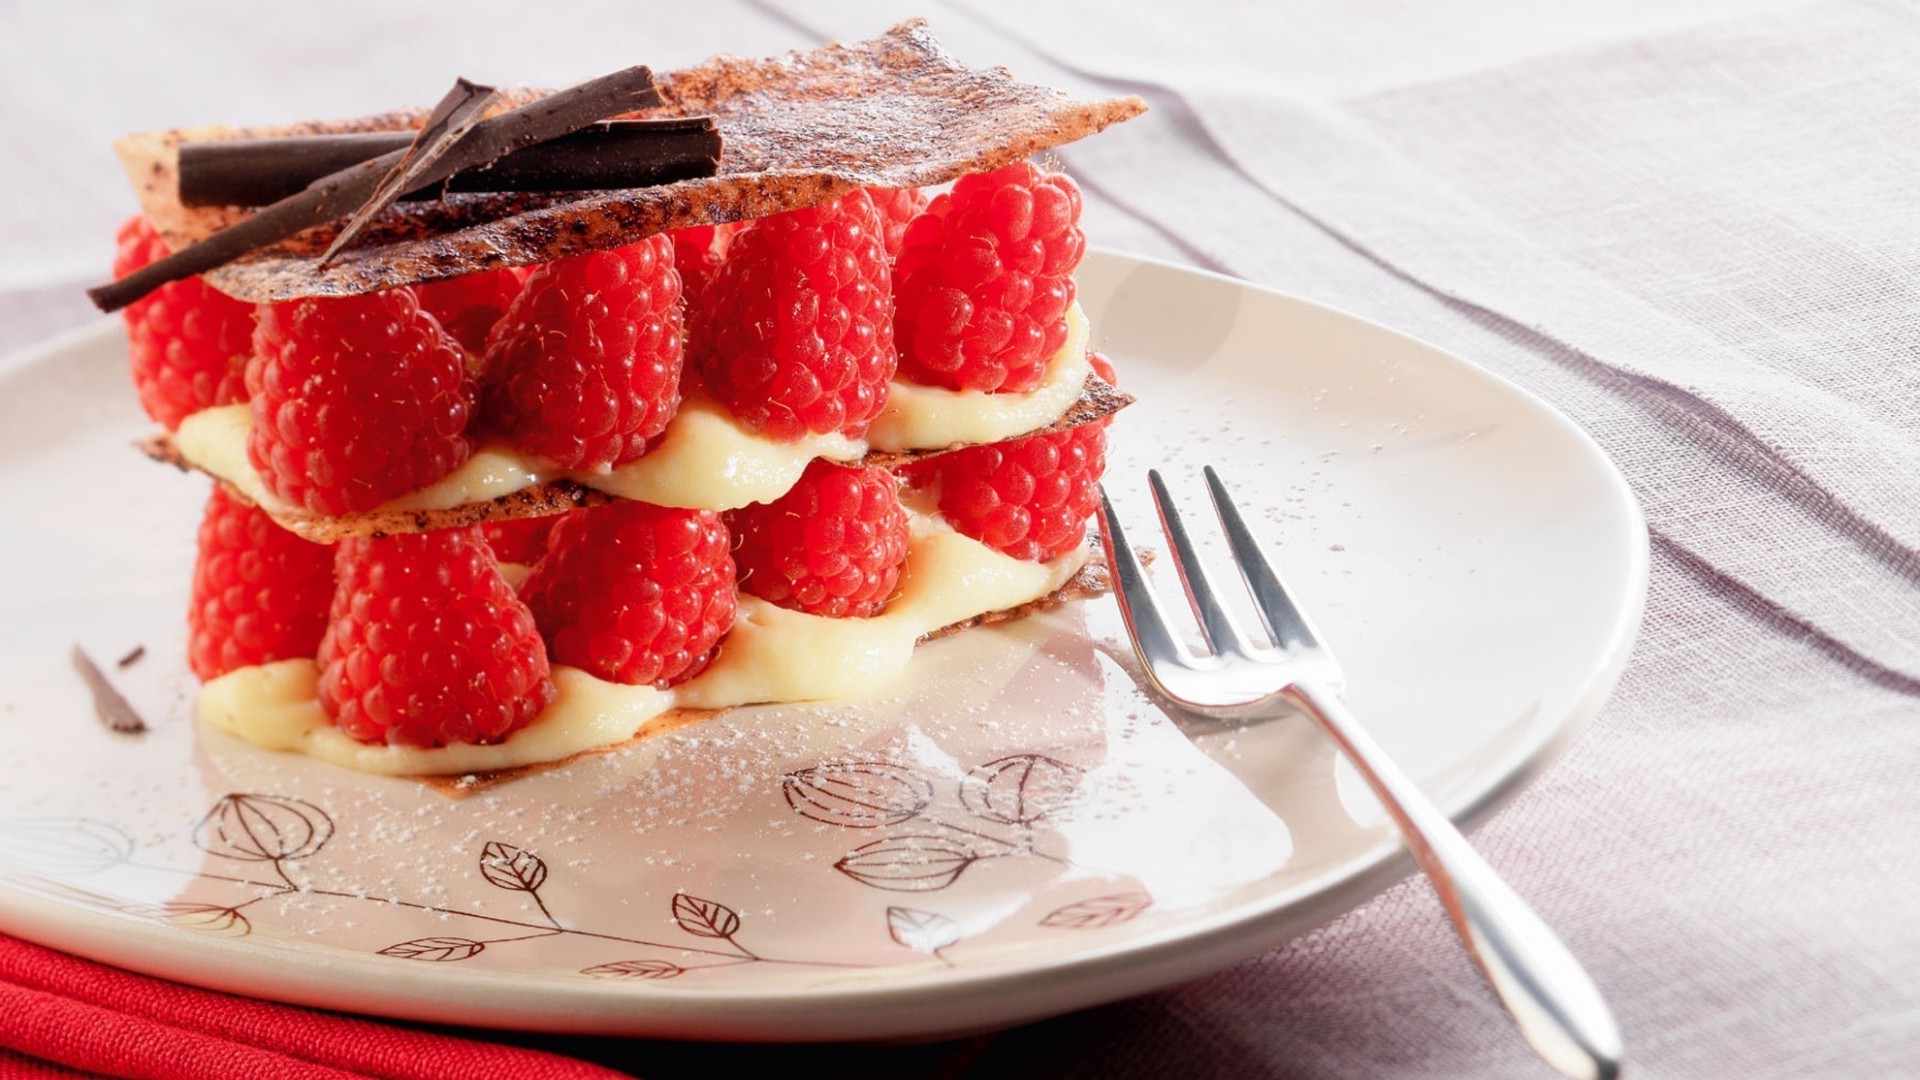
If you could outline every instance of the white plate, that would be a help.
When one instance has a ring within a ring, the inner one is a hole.
[[[124,380],[121,335],[106,323],[0,367],[0,556],[11,569],[0,638],[0,928],[99,960],[222,990],[378,1015],[499,1027],[713,1039],[822,1040],[941,1036],[1032,1019],[1184,980],[1259,951],[1347,909],[1409,868],[1378,808],[1304,720],[1281,721],[1193,747],[1135,689],[1115,615],[1104,600],[926,646],[898,694],[882,700],[740,711],[464,798],[248,747],[194,725],[179,638],[204,480],[149,464],[127,445],[146,429]],[[1115,423],[1109,485],[1145,531],[1144,468],[1158,464],[1189,491],[1201,463],[1223,468],[1349,670],[1351,706],[1449,813],[1470,820],[1516,789],[1575,735],[1618,679],[1642,610],[1647,564],[1644,525],[1624,482],[1588,438],[1547,406],[1469,364],[1371,323],[1231,280],[1110,254],[1091,256],[1080,285],[1097,336],[1140,401]],[[113,735],[97,722],[66,653],[77,642],[103,662],[150,721],[144,736]],[[123,670],[112,663],[138,644],[146,656]]]

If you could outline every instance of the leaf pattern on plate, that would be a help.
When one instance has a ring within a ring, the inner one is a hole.
[[[1051,912],[1039,921],[1039,925],[1053,928],[1070,929],[1093,929],[1131,921],[1153,904],[1153,897],[1145,891],[1131,891],[1086,899],[1066,905]]]
[[[735,911],[721,904],[682,893],[675,896],[672,902],[672,913],[677,924],[688,933],[702,937],[722,939],[730,938],[739,930],[740,920]]]
[[[251,924],[244,914],[236,908],[224,905],[176,901],[161,905],[162,918],[174,925],[208,934],[238,937],[250,934]]]
[[[1083,802],[1090,793],[1085,769],[1041,754],[1009,755],[975,768],[960,783],[961,802],[976,816],[1002,824],[1028,826]]]
[[[319,851],[332,836],[334,825],[328,814],[312,804],[296,798],[257,794],[230,794],[221,798],[193,832],[193,842],[208,853],[244,861],[276,862],[310,857]]]
[[[486,946],[483,942],[457,937],[425,937],[404,942],[379,950],[379,955],[415,960],[438,962],[450,962],[466,960],[482,952]]]
[[[951,835],[906,834],[887,837],[860,847],[834,864],[836,869],[864,885],[892,891],[915,892],[935,891],[950,886],[979,856],[973,848]]]
[[[566,926],[539,896],[553,869],[539,854],[505,840],[485,840],[474,857],[482,878],[492,887],[525,894],[540,909],[537,921],[371,892],[360,886],[331,887],[288,876],[286,863],[319,855],[335,835],[335,821],[323,808],[298,797],[237,791],[220,797],[191,830],[191,843],[215,857],[269,865],[279,880],[137,864],[147,870],[180,872],[254,892],[243,902],[128,900],[44,877],[44,887],[82,903],[164,922],[199,933],[246,936],[254,927],[242,909],[262,899],[303,894],[416,909],[446,919],[473,917],[516,930],[484,940],[450,934],[418,937],[377,950],[377,955],[435,963],[464,962],[497,945],[576,934],[683,954],[670,958],[642,955],[577,969],[588,977],[622,980],[674,978],[706,968],[770,962],[844,968],[872,966],[825,957],[763,955],[733,939],[743,924],[738,910],[718,901],[684,892],[671,896],[671,914],[680,932],[723,943],[715,948],[678,944]],[[1028,826],[1084,797],[1084,770],[1037,754],[1007,756],[975,769],[959,782],[958,799],[982,819],[1023,828],[1013,840],[927,815],[936,798],[935,781],[909,768],[884,762],[832,763],[801,769],[781,779],[790,808],[822,823],[886,830],[882,837],[853,850],[832,866],[866,887],[918,894],[951,887],[974,862],[1019,855],[1061,860],[1036,851]],[[37,869],[73,876],[131,862],[136,842],[118,826],[78,817],[0,820],[0,870],[30,880]],[[898,905],[886,908],[887,931],[897,945],[947,961],[941,951],[965,938],[965,926],[940,912]],[[1084,903],[1054,912],[1047,925],[1101,925],[1135,915],[1111,904],[1095,912]],[[896,831],[910,821],[912,832]]]
[[[887,910],[887,921],[890,935],[898,944],[920,952],[935,954],[960,940],[964,932],[960,923],[940,913],[891,905]]]
[[[657,959],[633,959],[592,966],[581,970],[581,974],[599,978],[626,980],[655,980],[669,978],[683,974],[687,969],[673,962]]]
[[[804,816],[823,823],[856,828],[874,828],[902,823],[921,813],[933,799],[932,781],[904,767],[883,762],[845,762],[818,765],[788,774],[782,780],[782,790],[790,807]]]
[[[530,851],[498,841],[490,841],[483,847],[480,859],[481,872],[486,881],[500,888],[531,893],[537,891],[546,880],[547,868],[543,860]]]
[[[0,862],[11,868],[52,876],[94,873],[124,862],[133,854],[134,842],[128,834],[114,825],[86,818],[49,817],[0,821]]]

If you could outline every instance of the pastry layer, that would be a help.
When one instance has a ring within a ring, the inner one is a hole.
[[[751,703],[823,700],[881,693],[904,673],[917,642],[951,627],[1026,608],[1062,594],[1089,561],[1086,548],[1044,564],[1014,559],[955,531],[937,516],[915,511],[908,558],[897,593],[883,613],[870,619],[831,619],[783,609],[742,593],[736,620],[712,664],[697,677],[667,691],[610,683],[571,667],[553,669],[558,697],[528,726],[498,745],[425,748],[360,743],[331,726],[314,693],[318,671],[313,660],[298,659],[239,669],[205,684],[198,705],[201,721],[265,748],[304,753],[344,767],[386,775],[442,775],[492,772],[547,763],[627,741],[674,707],[714,710]]]
[[[618,247],[667,229],[761,217],[831,200],[861,186],[896,188],[931,186],[1028,157],[1140,114],[1147,106],[1137,97],[1081,101],[1053,88],[1019,82],[1004,68],[969,68],[944,51],[922,20],[910,20],[873,39],[764,59],[722,55],[685,70],[655,74],[665,103],[650,116],[713,115],[725,141],[719,175],[652,187],[562,195],[463,195],[391,208],[327,270],[319,269],[317,257],[338,233],[338,223],[322,226],[206,274],[207,281],[232,296],[255,302],[364,293],[506,266],[530,266],[593,250]],[[178,145],[183,141],[418,129],[425,113],[406,109],[381,116],[255,128],[210,127],[141,133],[119,140],[115,147],[145,212],[175,251],[247,216],[240,208],[185,209],[177,200]],[[507,92],[510,105],[537,100],[544,91]]]
[[[187,418],[169,440],[148,452],[216,477],[274,516],[285,527],[315,541],[453,526],[496,517],[531,516],[623,497],[668,506],[722,510],[771,501],[788,491],[812,459],[888,463],[888,459],[1005,440],[1073,421],[1083,423],[1123,406],[1129,400],[1093,376],[1087,357],[1089,327],[1077,304],[1069,310],[1069,339],[1050,361],[1046,382],[1025,394],[990,394],[940,389],[896,381],[889,390],[889,406],[862,441],[829,434],[781,444],[746,430],[709,397],[689,396],[656,447],[636,461],[605,471],[565,471],[499,442],[483,445],[463,466],[426,489],[403,496],[364,514],[330,517],[309,514],[270,496],[248,459],[249,406],[242,404],[209,408]]]

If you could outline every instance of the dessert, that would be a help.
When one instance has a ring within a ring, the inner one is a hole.
[[[718,134],[690,149],[658,149],[632,187],[490,191],[486,168],[434,176],[540,108],[580,102],[581,90],[503,94],[462,82],[437,111],[263,130],[203,129],[132,136],[119,146],[144,212],[123,230],[115,284],[93,292],[104,307],[126,306],[136,386],[161,431],[143,444],[150,455],[213,476],[189,621],[202,720],[257,744],[390,775],[460,774],[532,767],[621,743],[671,711],[863,695],[896,679],[919,641],[1098,590],[1101,575],[1086,538],[1111,414],[1125,404],[1074,300],[1073,270],[1085,249],[1077,187],[1028,155],[1138,113],[1137,99],[1086,102],[955,63],[916,21],[870,41],[757,62],[725,57],[653,80],[627,74],[581,126],[612,120],[622,139]],[[251,154],[240,192],[259,188],[267,209],[185,205],[214,143]],[[347,135],[380,132],[366,165],[285,164],[315,186],[287,195],[283,147],[338,154]],[[425,182],[430,197],[394,200]]]

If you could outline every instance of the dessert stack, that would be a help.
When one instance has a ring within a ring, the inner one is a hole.
[[[625,741],[667,711],[861,695],[898,678],[918,641],[1098,590],[1087,536],[1112,413],[1126,404],[1075,300],[1074,272],[1086,248],[1077,186],[1032,155],[1138,113],[1138,100],[1083,101],[954,62],[916,21],[870,41],[759,61],[724,57],[656,78],[644,68],[550,95],[459,85],[436,110],[269,130],[199,129],[134,135],[119,145],[143,209],[121,229],[114,283],[93,292],[103,307],[125,309],[134,385],[160,432],[143,444],[153,456],[212,476],[187,618],[203,721],[260,745],[390,774],[473,773],[542,764]]]

